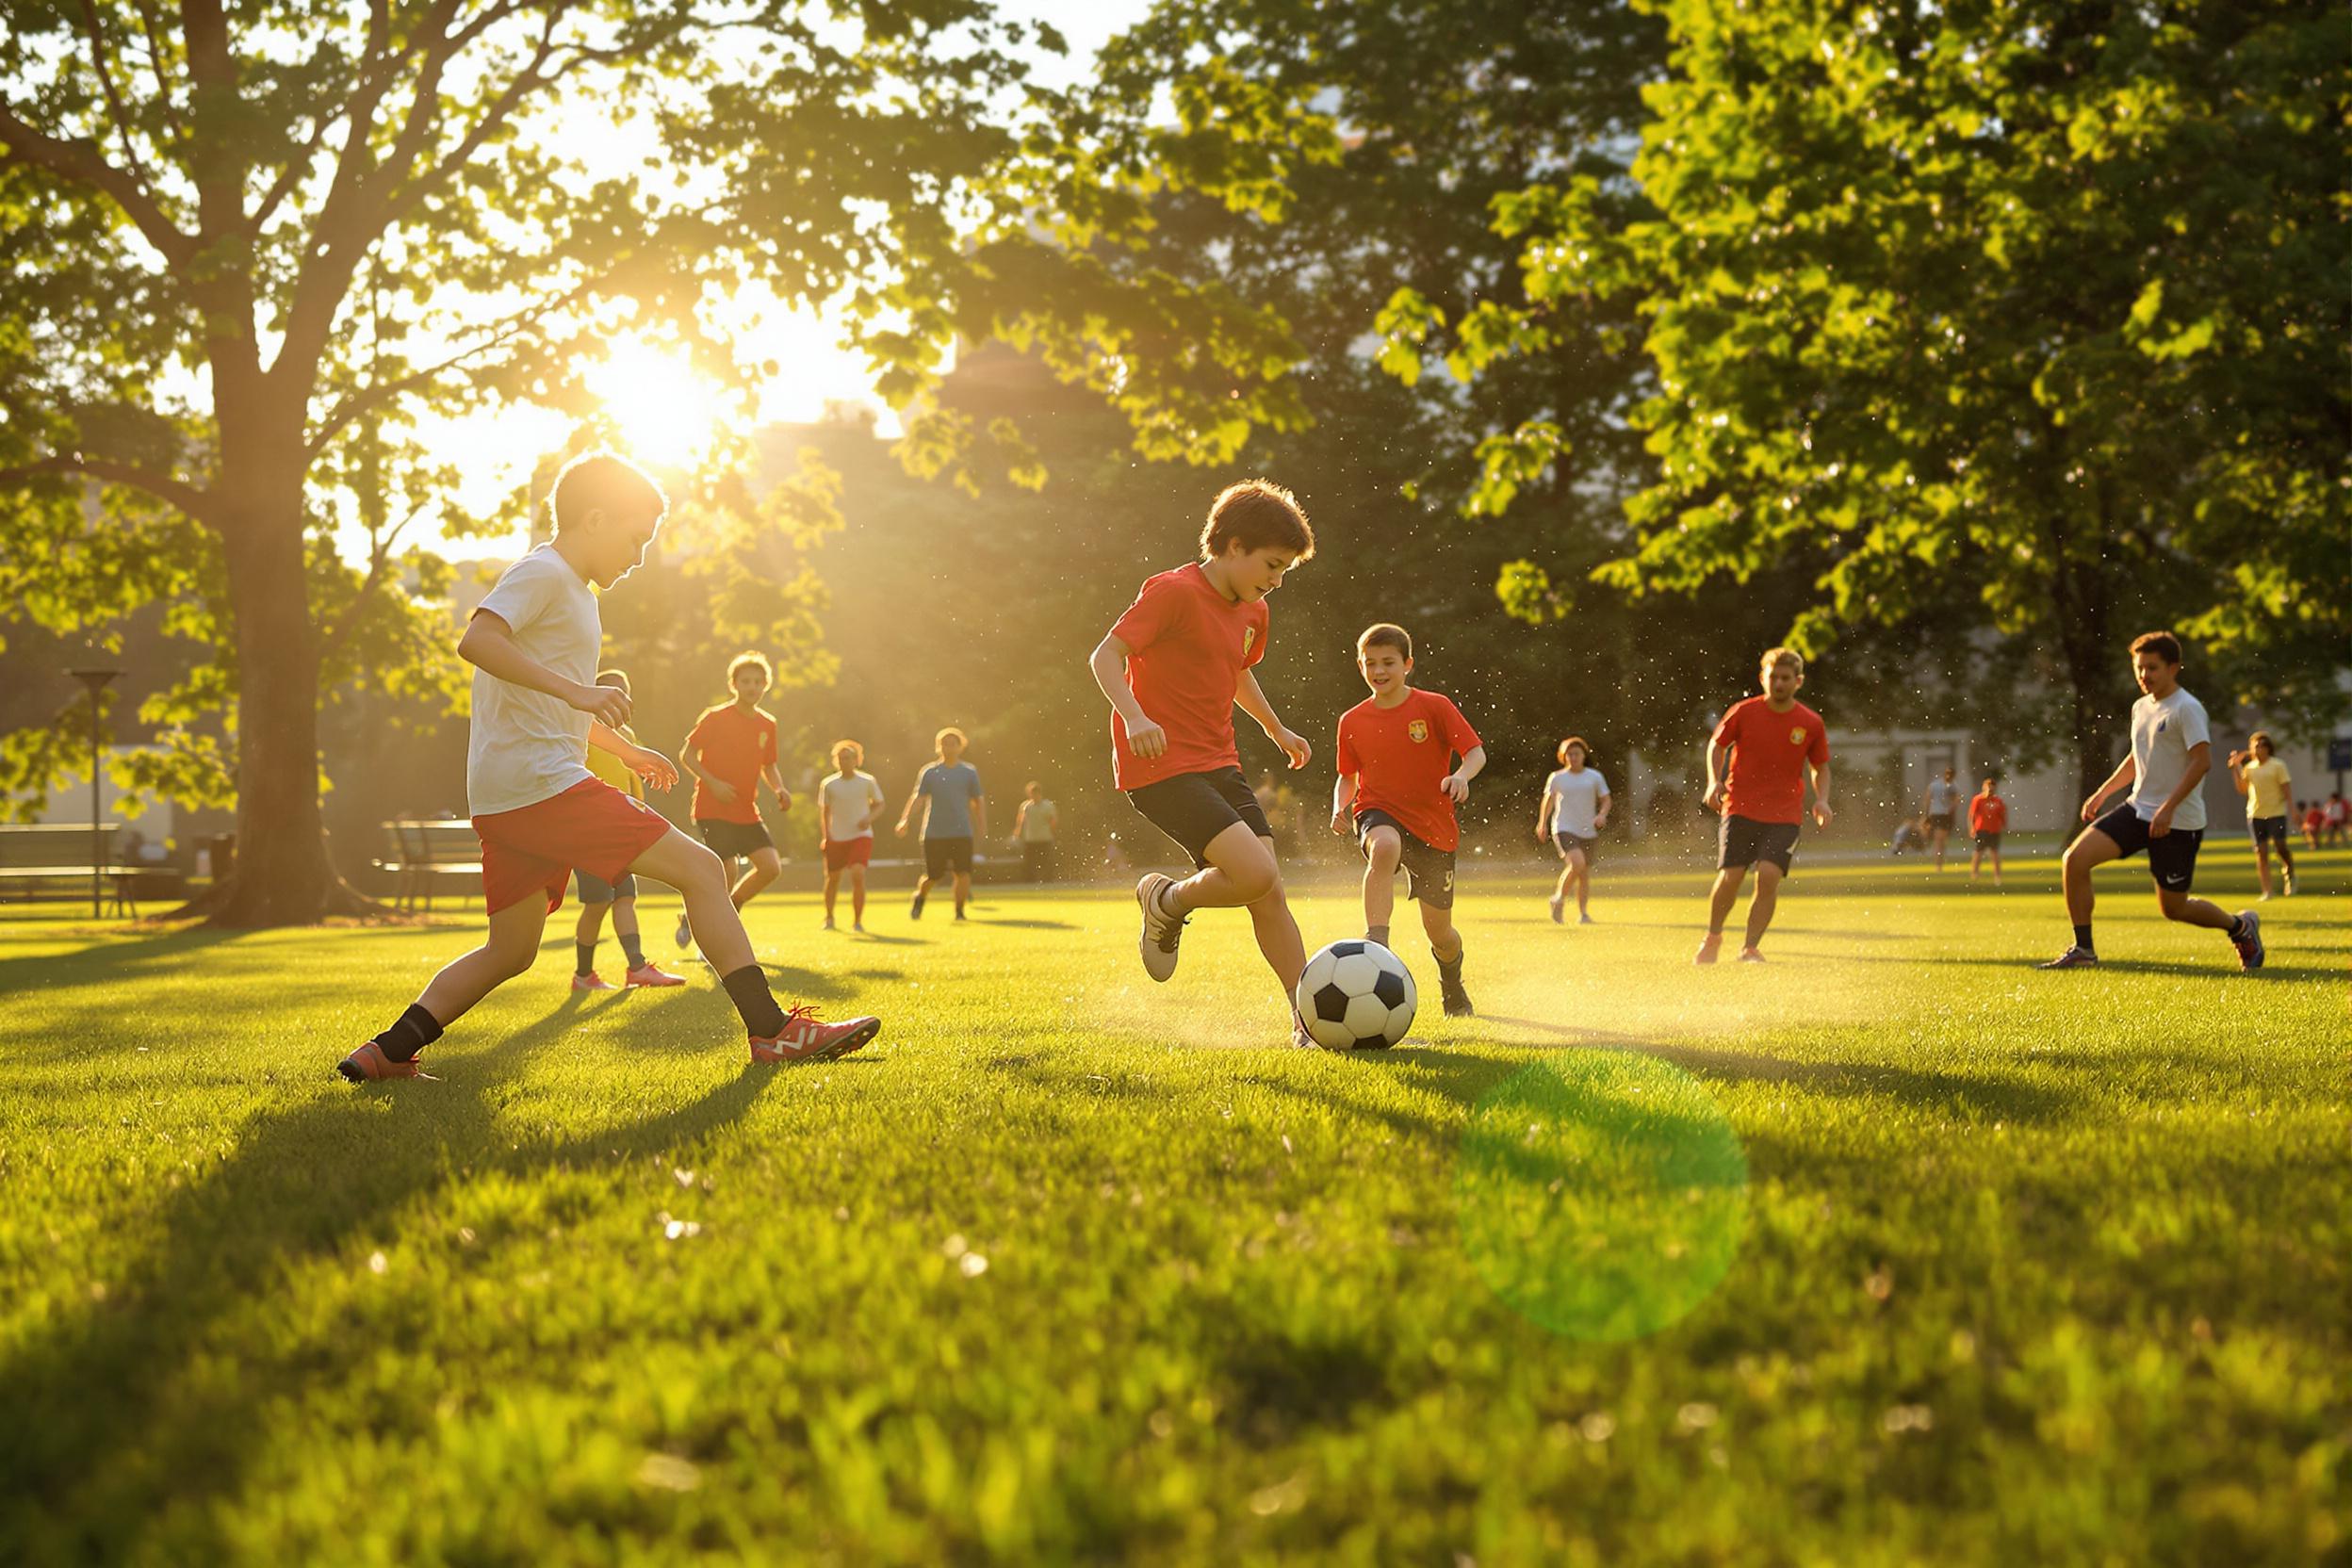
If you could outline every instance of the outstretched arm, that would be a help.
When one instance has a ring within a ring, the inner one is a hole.
[[[1285,753],[1292,770],[1303,768],[1311,757],[1311,746],[1305,739],[1284,726],[1276,714],[1251,670],[1244,669],[1236,683],[1234,700]]]

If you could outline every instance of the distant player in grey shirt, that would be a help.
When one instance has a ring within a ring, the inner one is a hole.
[[[1612,802],[1604,776],[1586,763],[1589,748],[1581,736],[1564,739],[1556,753],[1563,765],[1548,777],[1542,799],[1536,829],[1537,840],[1554,844],[1564,865],[1549,906],[1554,923],[1563,922],[1565,902],[1573,885],[1580,924],[1592,923],[1588,908],[1592,859],[1599,829],[1606,822]]]

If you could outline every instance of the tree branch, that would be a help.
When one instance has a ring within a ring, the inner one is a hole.
[[[379,538],[371,539],[369,567],[357,591],[321,639],[322,645],[338,643],[354,623],[384,576],[393,544],[407,526],[422,514],[426,502],[418,501],[401,520]]]
[[[82,0],[81,10],[86,24],[91,67],[100,83],[110,119],[120,137],[130,174],[144,193],[151,194],[151,184],[139,160],[129,116],[118,92],[107,61],[102,29],[92,0]]]
[[[177,270],[194,254],[195,241],[170,220],[136,178],[107,161],[86,140],[69,141],[46,135],[19,118],[6,104],[0,104],[0,140],[12,160],[23,162],[110,197],[152,245]]]
[[[0,467],[0,486],[11,486],[45,475],[83,475],[107,482],[142,490],[200,522],[209,523],[213,499],[212,492],[139,466],[66,452],[26,464]]]
[[[185,137],[185,126],[172,102],[171,83],[165,70],[165,50],[162,38],[162,24],[154,0],[137,0],[142,28],[150,53],[150,65],[157,89],[156,100],[174,136]]]

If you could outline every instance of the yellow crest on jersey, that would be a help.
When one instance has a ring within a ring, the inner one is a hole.
[[[1243,629],[1242,642],[1242,655],[1247,659],[1254,645],[1258,629],[1253,626],[1245,626]]]
[[[1408,734],[1411,741],[1416,743],[1424,743],[1429,738],[1429,728],[1427,719],[1413,719],[1408,723]]]
[[[1792,727],[1789,732],[1789,742],[1795,745],[1803,745],[1806,743],[1807,738],[1807,733],[1804,727]]]

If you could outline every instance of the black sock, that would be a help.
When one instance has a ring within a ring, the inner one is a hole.
[[[594,956],[596,942],[580,942],[576,940],[576,973],[583,977],[594,972]]]
[[[1367,926],[1365,939],[1375,942],[1385,947],[1389,945],[1390,927],[1384,924]]]
[[[2242,916],[2232,915],[2226,934],[2233,940],[2237,939],[2244,935],[2244,921]]]
[[[1459,979],[1465,950],[1460,948],[1450,960],[1444,957],[1432,947],[1431,956],[1438,965],[1442,976]]]
[[[374,1037],[387,1058],[397,1061],[412,1061],[420,1051],[442,1037],[443,1027],[419,1004],[412,1004],[394,1024]]]
[[[754,962],[724,976],[722,983],[751,1035],[760,1038],[773,1038],[784,1029],[785,1016],[773,997],[764,971]]]
[[[642,949],[641,933],[634,931],[618,934],[617,938],[629,965],[632,969],[643,968],[646,962]]]
[[[2085,952],[2094,951],[2091,923],[2086,923],[2074,924],[2075,945]]]

